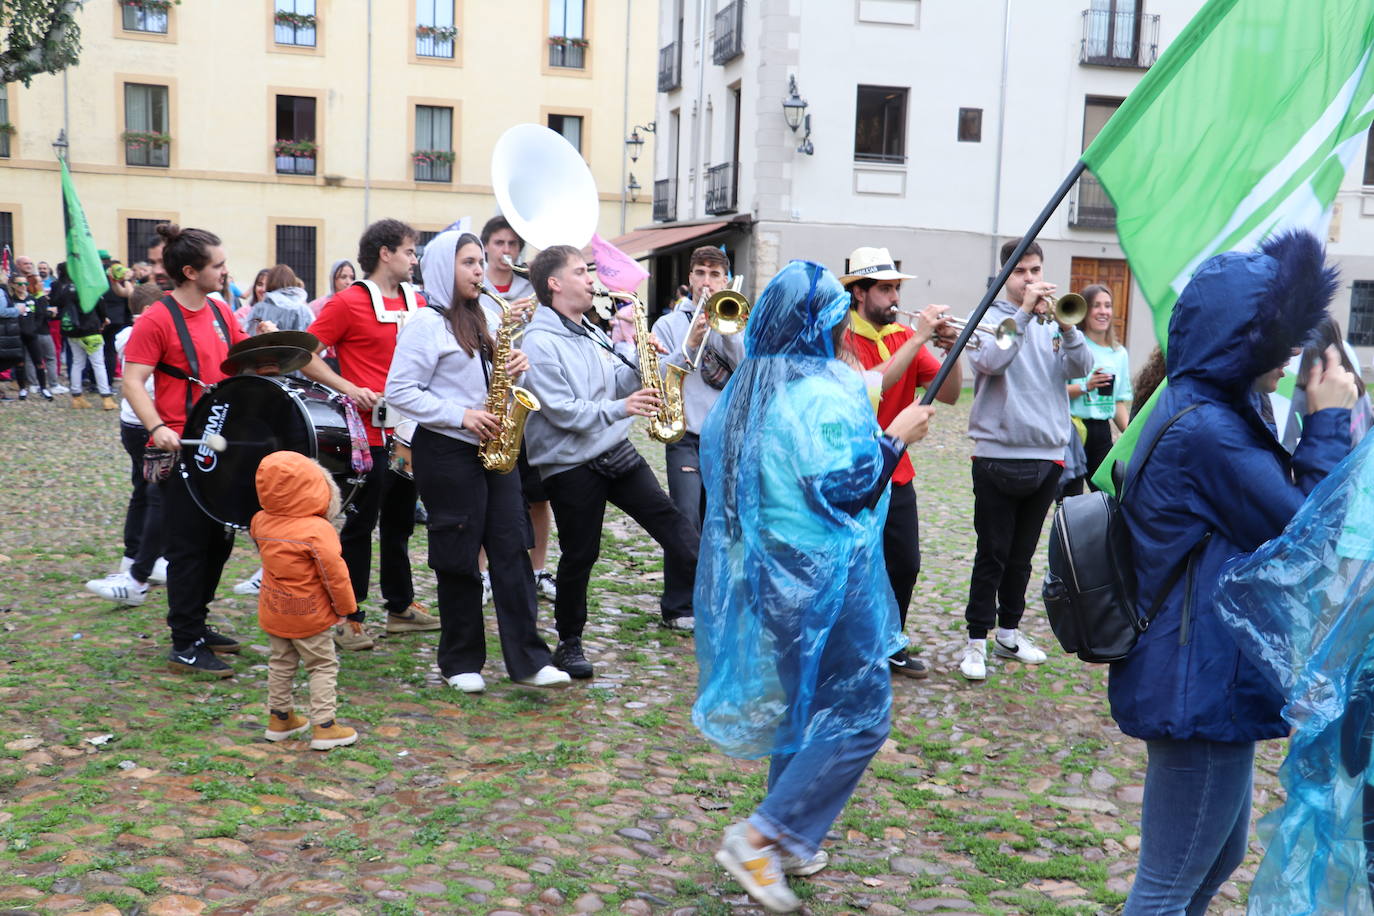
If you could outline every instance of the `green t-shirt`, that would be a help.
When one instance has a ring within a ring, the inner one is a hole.
[[[1094,370],[1100,370],[1115,374],[1115,383],[1109,395],[1106,388],[1086,390],[1088,377],[1074,379],[1069,382],[1085,389],[1084,393],[1070,402],[1070,415],[1083,419],[1107,420],[1114,416],[1116,402],[1122,401],[1131,402],[1134,396],[1130,378],[1129,356],[1124,346],[1113,349],[1098,344],[1085,336],[1086,344],[1093,357]]]

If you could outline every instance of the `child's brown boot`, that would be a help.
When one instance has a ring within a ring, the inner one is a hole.
[[[310,747],[314,750],[328,750],[335,747],[351,745],[357,741],[357,733],[354,729],[340,725],[332,719],[325,723],[314,726]]]
[[[275,742],[291,738],[301,734],[310,728],[309,720],[293,711],[272,710],[269,717],[269,723],[264,735],[266,740]]]

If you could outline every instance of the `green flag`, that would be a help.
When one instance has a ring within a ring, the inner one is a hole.
[[[67,272],[78,293],[80,308],[83,313],[89,313],[109,287],[93,236],[73,184],[65,159],[60,159],[64,219],[66,234],[66,258]]]
[[[1165,347],[1172,306],[1201,262],[1220,252],[1251,249],[1274,232],[1303,227],[1324,238],[1337,192],[1374,119],[1374,5],[1368,0],[1213,0],[1201,9],[1082,155],[1116,206],[1118,237],[1152,312],[1156,338]],[[1146,412],[1142,411],[1093,478],[1107,490],[1113,460],[1128,461]]]

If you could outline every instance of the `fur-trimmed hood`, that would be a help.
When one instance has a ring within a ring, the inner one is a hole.
[[[1174,307],[1169,326],[1168,377],[1171,383],[1181,379],[1198,379],[1239,396],[1249,391],[1256,377],[1288,362],[1293,347],[1302,346],[1325,316],[1339,279],[1336,269],[1326,264],[1324,248],[1315,236],[1305,231],[1293,231],[1272,238],[1253,253],[1227,252],[1208,259],[1196,272]]]

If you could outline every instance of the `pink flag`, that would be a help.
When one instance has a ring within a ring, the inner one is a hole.
[[[634,260],[598,235],[594,234],[591,242],[598,280],[608,289],[620,292],[633,292],[649,275]]]
[[[3,246],[3,252],[0,256],[0,274],[7,276],[10,274],[11,266],[11,250],[9,245]]]

